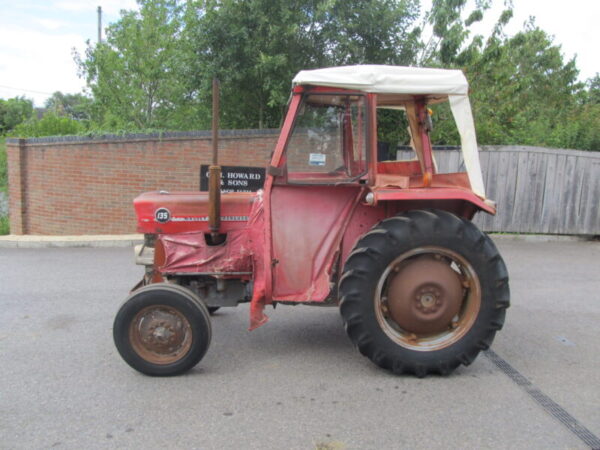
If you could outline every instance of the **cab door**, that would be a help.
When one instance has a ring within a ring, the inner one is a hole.
[[[303,302],[325,300],[330,292],[332,274],[335,270],[341,239],[352,213],[362,197],[367,170],[367,141],[366,98],[361,94],[315,93],[304,95],[282,159],[283,174],[275,180],[270,193],[272,243],[273,281],[272,300]]]

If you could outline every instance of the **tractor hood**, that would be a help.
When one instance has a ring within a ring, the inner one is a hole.
[[[137,231],[141,233],[160,234],[171,234],[198,231],[208,231],[208,192],[175,192],[155,191],[142,194],[133,201],[137,217]],[[221,198],[221,227],[223,232],[245,228],[252,205],[257,197],[258,193],[222,193]]]

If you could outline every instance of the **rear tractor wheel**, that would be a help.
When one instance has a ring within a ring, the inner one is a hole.
[[[146,286],[135,291],[128,297],[119,310],[114,321],[113,332],[115,344],[122,358],[133,368],[147,375],[160,376],[168,376],[180,374],[190,369],[200,361],[208,349],[211,338],[211,327],[208,308],[194,293],[180,286],[167,283],[157,283]]]
[[[348,335],[361,352],[376,364],[397,374],[411,373],[421,377],[431,373],[448,374],[460,364],[469,365],[480,351],[489,348],[497,330],[501,329],[509,302],[508,274],[504,263],[493,242],[473,224],[450,213],[438,210],[411,211],[383,221],[362,237],[347,260],[340,283],[340,309]]]

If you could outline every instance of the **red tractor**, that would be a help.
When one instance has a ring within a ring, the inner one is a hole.
[[[508,272],[494,243],[470,221],[478,211],[495,214],[495,203],[485,197],[466,80],[461,71],[387,66],[350,66],[302,71],[293,79],[293,90],[283,125],[268,168],[263,190],[247,193],[220,193],[220,170],[216,158],[218,104],[213,99],[213,154],[209,192],[149,192],[134,200],[139,232],[145,233],[145,243],[137,249],[137,263],[145,265],[145,275],[116,314],[113,336],[119,353],[130,366],[145,374],[161,376],[180,374],[199,363],[211,341],[210,311],[250,301],[250,330],[268,321],[265,305],[298,304],[339,306],[347,334],[359,351],[379,366],[398,374],[409,373],[421,377],[431,373],[448,374],[460,364],[468,365],[491,344],[497,330],[502,328],[509,301]],[[461,145],[466,173],[437,173],[430,140],[431,118],[427,105],[448,101],[461,137]],[[377,162],[377,111],[383,107],[405,111],[415,159]]]

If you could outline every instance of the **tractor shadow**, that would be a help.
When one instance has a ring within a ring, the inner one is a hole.
[[[337,308],[323,308],[302,306],[290,307],[278,307],[275,311],[268,309],[269,322],[254,331],[248,331],[248,307],[244,305],[237,308],[229,308],[220,310],[212,316],[213,336],[210,353],[234,355],[241,365],[254,364],[258,361],[291,360],[297,359],[316,364],[325,361],[329,364],[356,359],[360,363],[362,358],[350,341],[344,330],[342,321]]]
[[[271,318],[266,324],[252,331],[248,331],[248,309],[246,305],[242,305],[237,308],[228,308],[220,310],[212,316],[213,330],[213,338],[207,361],[202,365],[207,372],[216,373],[226,373],[253,370],[264,372],[265,368],[273,375],[284,367],[292,367],[299,370],[306,368],[321,373],[365,375],[377,380],[397,381],[400,377],[378,367],[362,355],[352,344],[344,329],[342,320],[337,308],[310,307],[301,305],[293,307],[281,306],[274,311],[270,309],[265,312]],[[476,378],[489,375],[489,365],[479,362],[467,368],[461,366],[448,376],[428,375],[427,379],[459,379],[467,374]],[[422,381],[411,375],[402,375],[400,379]],[[485,359],[480,355],[479,360]]]

